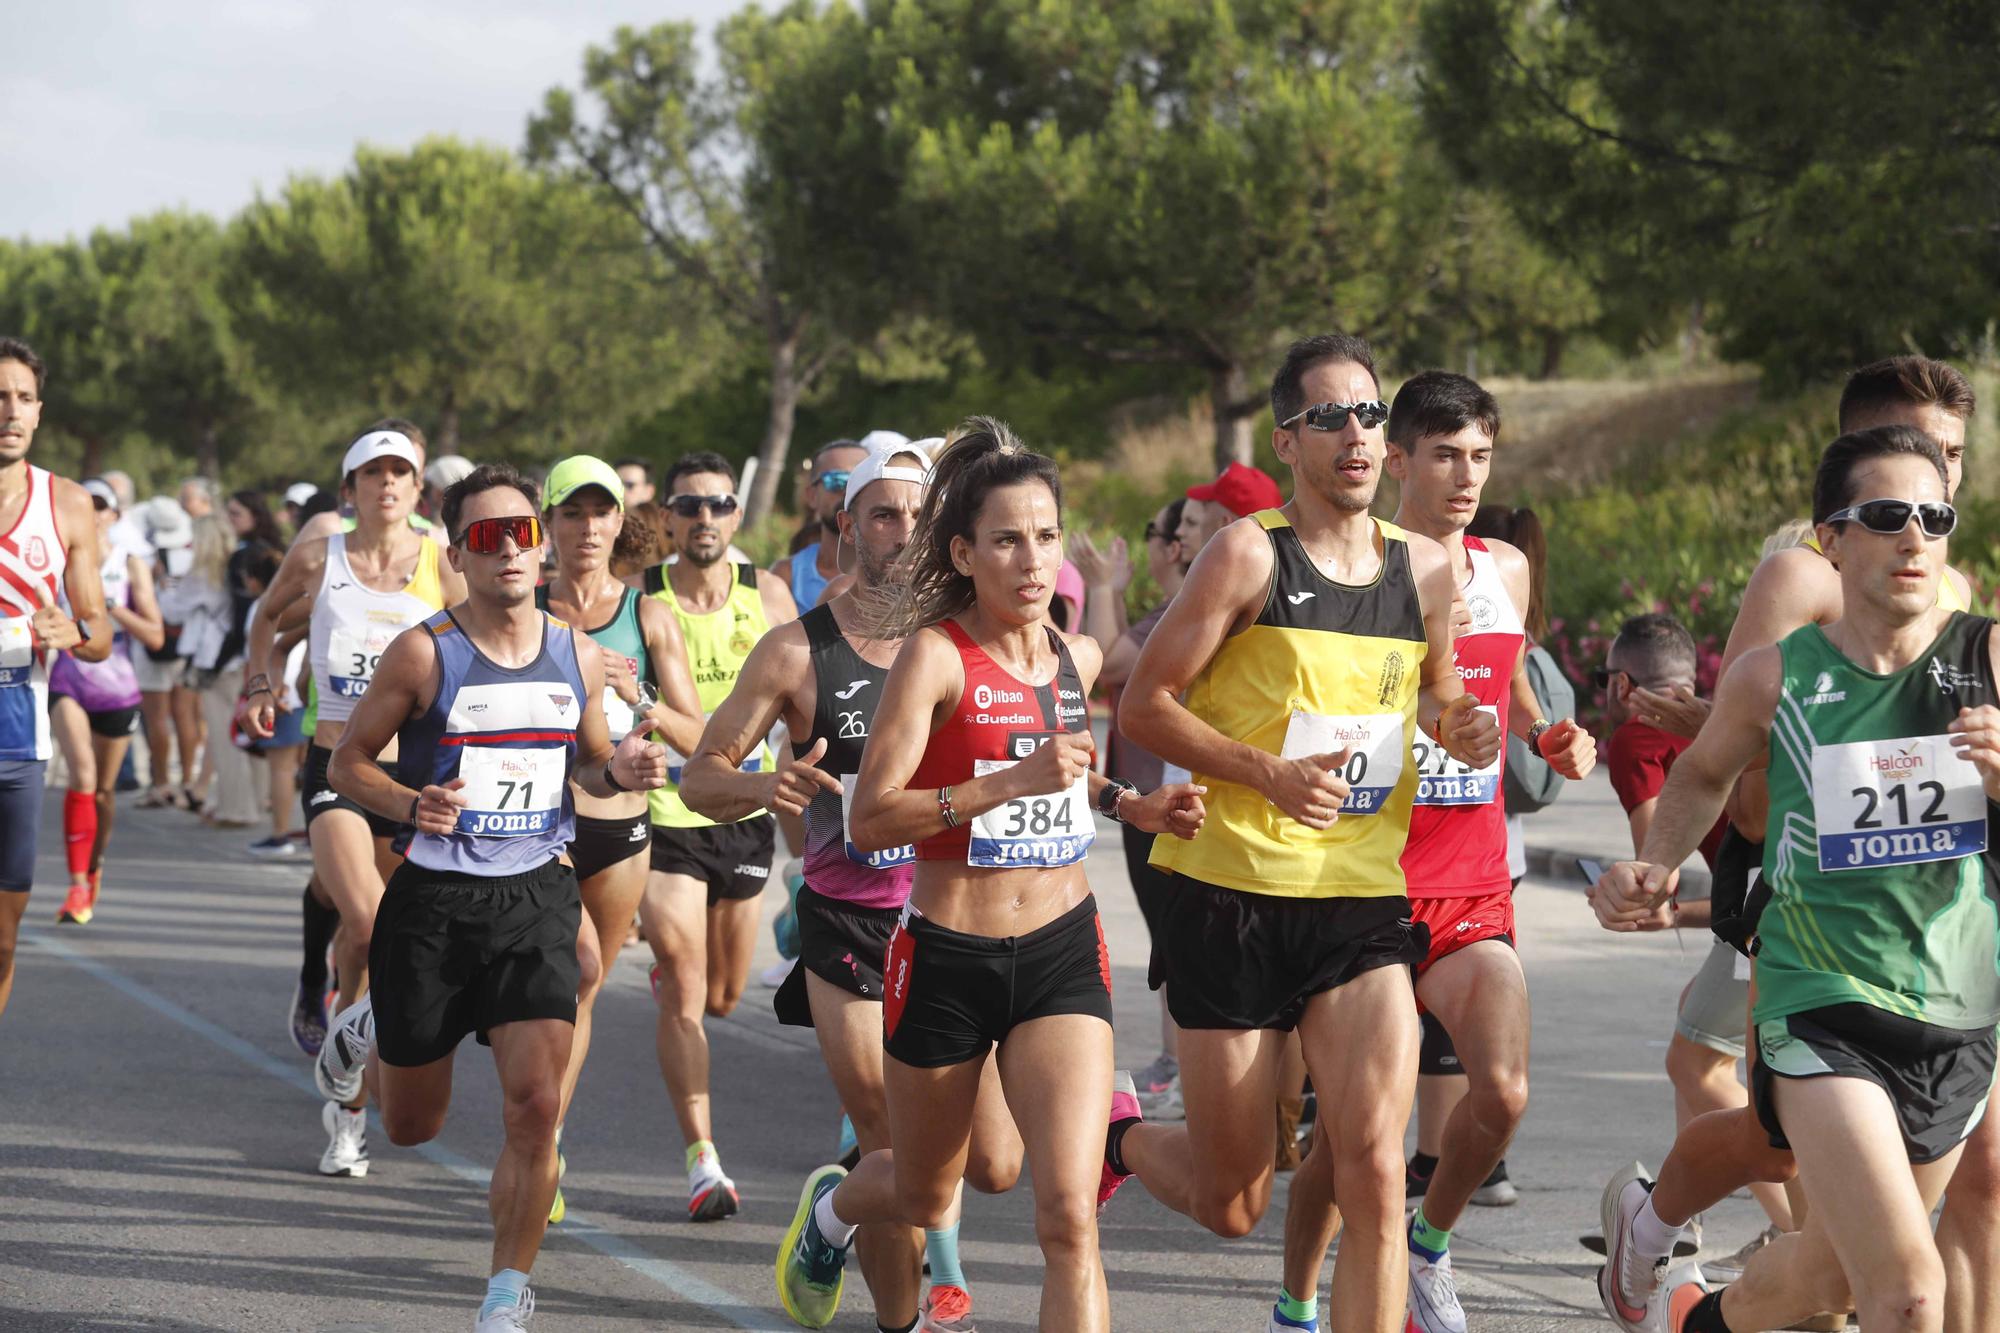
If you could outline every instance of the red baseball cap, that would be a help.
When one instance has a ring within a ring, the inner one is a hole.
[[[1207,502],[1218,502],[1240,518],[1263,509],[1279,507],[1284,502],[1278,483],[1261,469],[1233,461],[1213,482],[1192,487],[1186,492],[1187,498]]]

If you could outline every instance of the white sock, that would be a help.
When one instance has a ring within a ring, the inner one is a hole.
[[[1682,1235],[1685,1227],[1669,1225],[1658,1217],[1650,1194],[1632,1221],[1631,1242],[1634,1250],[1648,1259],[1657,1259],[1670,1255],[1676,1242]]]
[[[841,1222],[833,1207],[833,1191],[829,1190],[815,1202],[813,1213],[815,1222],[822,1236],[830,1243],[843,1249],[850,1245],[858,1227]]]

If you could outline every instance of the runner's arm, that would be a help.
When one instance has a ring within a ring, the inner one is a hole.
[[[703,732],[703,716],[680,625],[672,611],[657,598],[646,596],[639,602],[639,621],[653,669],[658,700],[649,716],[655,733],[683,755],[692,754]]]
[[[164,622],[159,609],[152,572],[149,563],[134,556],[127,557],[129,587],[128,606],[108,606],[109,613],[130,636],[143,647],[155,650],[162,648],[165,641]]]
[[[249,734],[268,739],[275,723],[276,685],[270,676],[274,642],[281,622],[309,619],[311,604],[324,572],[327,547],[325,539],[296,542],[287,553],[249,623],[246,631],[244,694],[238,705],[238,721]],[[305,617],[296,614],[302,608]]]
[[[454,799],[462,779],[445,786],[426,785],[421,791],[424,819],[418,819],[419,791],[398,781],[381,764],[378,757],[408,721],[420,714],[436,693],[440,683],[438,657],[432,635],[421,625],[400,633],[383,652],[373,678],[357,704],[329,758],[327,782],[335,791],[381,816],[417,824],[427,832],[449,833],[463,798]]]
[[[610,736],[602,699],[605,676],[602,649],[585,631],[570,629],[585,694],[577,729],[577,757],[571,780],[593,798],[608,799],[624,792],[651,790],[665,784],[667,771],[665,747],[646,739],[641,729],[636,727],[629,736],[615,740]]]
[[[49,597],[32,615],[33,634],[45,647],[67,650],[80,661],[101,662],[111,653],[113,623],[107,612],[102,584],[94,505],[80,485],[65,478],[55,478],[52,499],[59,530],[66,534],[63,591],[70,605],[67,614]]]
[[[1434,737],[1452,758],[1479,768],[1493,761],[1504,744],[1496,719],[1478,709],[1476,697],[1466,691],[1454,661],[1452,621],[1455,607],[1461,605],[1449,556],[1438,542],[1414,533],[1406,535],[1413,579],[1416,584],[1428,642],[1421,667],[1416,726],[1425,734]]]
[[[811,668],[803,627],[795,620],[769,632],[752,647],[733,688],[703,730],[681,777],[680,795],[689,808],[720,823],[734,822],[767,808],[798,816],[818,791],[839,792],[839,780],[817,767],[815,761],[825,753],[824,737],[802,758],[781,755],[772,773],[746,773],[740,767],[770,733],[781,714],[789,712],[796,685]]]
[[[760,597],[768,624],[774,627],[797,619],[799,610],[786,584],[775,577],[771,572],[759,570],[757,576]]]

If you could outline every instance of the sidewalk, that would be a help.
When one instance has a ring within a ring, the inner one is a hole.
[[[1608,862],[1633,858],[1630,827],[1601,763],[1583,781],[1566,785],[1562,794],[1552,805],[1524,819],[1524,834],[1529,872],[1555,885],[1583,886],[1574,862],[1581,856]],[[1709,896],[1710,874],[1698,854],[1685,863],[1681,876],[1681,897],[1692,900]]]

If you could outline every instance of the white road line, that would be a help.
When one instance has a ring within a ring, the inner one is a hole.
[[[766,1333],[781,1333],[794,1327],[779,1313],[744,1306],[740,1298],[704,1280],[677,1263],[653,1255],[626,1236],[596,1226],[571,1209],[555,1236],[574,1239],[661,1286],[681,1301],[704,1308],[738,1328]],[[23,930],[20,942],[57,957],[168,1019],[178,1023],[268,1077],[300,1091],[316,1102],[322,1100],[308,1071],[280,1061],[249,1042],[89,956],[41,929]],[[490,1171],[434,1142],[418,1145],[413,1151],[454,1176],[483,1188],[490,1182]]]

